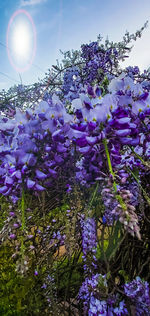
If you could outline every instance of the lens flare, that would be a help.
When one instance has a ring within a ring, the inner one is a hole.
[[[15,12],[10,19],[8,25],[6,38],[7,52],[9,60],[13,68],[18,72],[24,72],[28,70],[32,64],[35,56],[36,48],[36,31],[34,23],[32,18],[29,13],[25,10],[24,9],[20,9]]]

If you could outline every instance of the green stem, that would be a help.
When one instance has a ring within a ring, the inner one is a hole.
[[[114,176],[113,177],[115,176],[113,171],[110,157],[108,148],[107,143],[107,139],[105,138],[104,137],[103,142],[104,146],[107,158],[108,165],[110,173]]]
[[[107,139],[105,139],[107,138],[103,139],[103,142],[104,146],[107,159],[109,170],[109,171],[113,178],[113,185],[115,193],[117,192],[117,185],[115,181],[115,175],[113,171],[111,161],[109,152],[107,144]]]
[[[122,197],[118,194],[117,193],[117,183],[115,181],[115,173],[113,171],[111,161],[109,152],[107,143],[107,139],[105,138],[104,137],[103,142],[104,146],[107,159],[109,171],[113,178],[113,187],[116,195],[116,199],[117,199],[124,211],[125,209],[126,211],[126,205],[123,201]]]

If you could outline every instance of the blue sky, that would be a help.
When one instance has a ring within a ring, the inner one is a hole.
[[[39,78],[43,78],[44,74],[51,65],[56,63],[56,59],[61,60],[61,55],[59,49],[63,51],[71,49],[79,49],[81,44],[96,40],[99,33],[103,36],[104,40],[108,36],[110,40],[117,41],[121,40],[126,30],[132,33],[138,29],[144,24],[146,20],[150,20],[150,0],[104,0],[106,1],[98,0],[7,0],[3,1],[1,0],[0,5],[0,89],[6,89],[15,84],[20,83],[20,79],[19,74],[11,65],[8,58],[6,48],[6,36],[9,20],[16,10],[23,9],[27,11],[33,19],[36,30],[37,37],[36,54],[32,66],[25,72],[21,73],[22,83],[27,84],[37,82]],[[130,56],[124,65],[137,65],[142,69],[147,68],[150,64],[150,21],[149,26],[145,31],[142,38],[137,41]]]

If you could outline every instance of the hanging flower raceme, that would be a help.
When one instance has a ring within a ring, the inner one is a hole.
[[[97,261],[96,256],[97,238],[96,224],[94,218],[87,218],[83,220],[81,220],[82,236],[82,246],[83,252],[84,268],[85,272],[90,272],[96,268],[97,267],[96,262]]]

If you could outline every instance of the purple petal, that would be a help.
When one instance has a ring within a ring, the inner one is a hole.
[[[84,135],[83,137],[79,138],[76,140],[76,144],[80,147],[83,147],[87,145],[87,141]]]
[[[2,194],[6,192],[8,189],[8,187],[6,186],[4,186],[0,188],[0,193],[2,193]]]
[[[93,131],[96,127],[97,126],[96,122],[89,122],[88,125],[89,131]]]
[[[10,194],[10,193],[12,189],[12,187],[11,187],[4,193],[2,194],[5,196],[11,195]]]
[[[126,145],[130,145],[135,146],[139,144],[139,139],[140,141],[139,137],[135,138],[136,139],[133,139],[129,137],[123,137],[120,139],[122,144]]]
[[[20,180],[22,176],[20,170],[15,171],[12,175],[12,178],[14,176],[18,179]]]
[[[64,142],[65,138],[64,137],[61,133],[63,132],[59,129],[60,130],[55,131],[52,135],[54,141]]]
[[[125,129],[123,130],[119,130],[115,132],[116,134],[116,135],[120,136],[124,136],[123,137],[131,134],[131,130],[129,129]]]
[[[91,137],[93,136],[88,137],[87,135],[86,139],[89,145],[94,145],[97,141],[97,136]]]
[[[27,179],[27,188],[30,189],[34,187],[35,183],[35,181],[30,180],[32,179]]]
[[[95,96],[94,91],[92,86],[88,86],[88,87],[87,91],[90,96],[94,97]]]
[[[71,128],[79,131],[85,131],[87,126],[87,123],[81,123],[79,124],[71,124]]]
[[[13,226],[14,228],[18,228],[20,225],[18,223],[14,223]]]
[[[57,147],[57,152],[61,153],[65,153],[67,151],[66,146],[65,148],[62,144],[58,144]]]
[[[6,176],[5,180],[5,184],[8,185],[12,185],[14,181],[11,177],[7,176]]]
[[[14,234],[10,234],[10,236],[8,236],[12,239],[15,239],[16,237],[16,235]]]
[[[47,178],[47,175],[42,172],[41,171],[37,169],[36,171],[36,175],[38,179],[43,180]]]
[[[79,110],[76,110],[75,114],[76,114],[77,119],[82,119],[83,117],[81,109],[77,109]]]
[[[36,190],[41,192],[42,191],[46,190],[45,189],[44,187],[38,184],[36,184],[35,187]]]
[[[21,170],[22,174],[24,174],[28,169],[27,165],[24,165]]]
[[[37,276],[38,275],[38,271],[36,270],[35,269],[34,275]]]
[[[91,102],[89,101],[84,100],[84,104],[87,109],[90,110],[92,107]]]
[[[83,154],[90,153],[88,152],[92,149],[91,148],[90,146],[85,146],[87,147],[79,148],[79,152]]]
[[[122,117],[124,118],[117,119],[116,122],[120,124],[120,125],[128,123],[131,121],[131,118],[127,117]]]
[[[96,87],[95,92],[97,97],[100,97],[102,93],[101,89],[98,87]]]
[[[138,98],[140,100],[144,100],[144,102],[147,98],[149,94],[148,92],[145,92],[141,94]]]
[[[56,154],[55,154],[54,158],[57,163],[60,164],[64,162],[64,159],[60,156]]]
[[[9,212],[9,215],[12,217],[16,216],[15,215],[15,213],[13,212]]]
[[[46,145],[45,147],[45,151],[48,152],[52,151],[51,150],[51,147]]]
[[[56,177],[57,176],[57,172],[54,170],[50,168],[48,169],[51,176]]]

